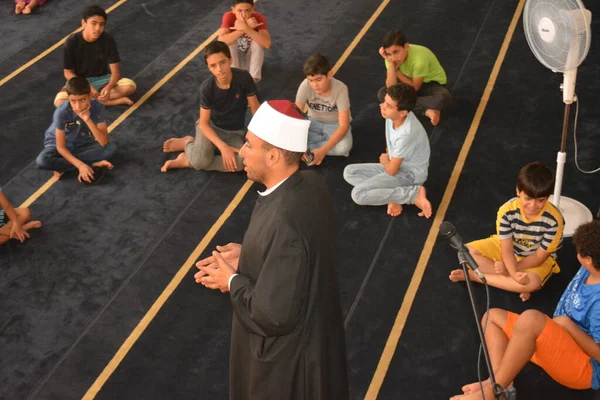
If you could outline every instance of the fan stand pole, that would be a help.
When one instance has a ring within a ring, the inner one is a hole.
[[[565,103],[565,107],[561,143],[561,148],[557,155],[557,165],[554,192],[554,195],[549,199],[561,212],[565,220],[565,225],[563,231],[563,237],[571,237],[577,227],[584,223],[592,221],[593,217],[591,211],[584,205],[577,200],[566,197],[561,197],[562,184],[564,172],[564,167],[566,160],[566,149],[568,133],[568,126],[570,114],[570,109],[571,103]]]
[[[568,132],[568,126],[570,114],[570,109],[571,103],[566,103],[565,106],[560,150],[557,155],[557,167],[556,174],[554,191],[554,195],[552,203],[557,207],[559,207],[561,198],[562,183],[564,172],[564,167],[566,160],[566,148]]]

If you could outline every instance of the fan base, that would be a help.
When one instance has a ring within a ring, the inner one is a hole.
[[[565,220],[565,224],[563,234],[564,237],[571,237],[573,234],[576,228],[583,224],[593,220],[593,216],[590,210],[584,205],[578,201],[561,195],[559,208]],[[554,204],[554,196],[550,195],[549,201]]]

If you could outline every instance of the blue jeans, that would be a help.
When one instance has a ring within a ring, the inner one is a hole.
[[[308,148],[312,150],[313,149],[322,147],[330,138],[337,128],[338,130],[339,122],[323,122],[310,118],[311,123],[309,128],[308,137]],[[349,154],[353,144],[353,139],[350,125],[348,131],[344,137],[326,154],[330,156],[349,156]]]
[[[414,204],[419,188],[423,185],[424,181],[418,181],[412,171],[401,167],[396,176],[390,176],[381,163],[364,163],[362,164],[353,164],[346,166],[343,173],[344,179],[354,187],[351,192],[351,196],[354,202],[360,205],[368,205],[377,206],[391,203],[400,204]]]
[[[103,147],[97,141],[90,141],[69,150],[73,156],[85,163],[89,165],[102,160],[109,160],[114,154],[116,147],[114,144],[110,143]],[[55,147],[47,147],[37,156],[36,163],[38,168],[51,171],[64,172],[76,169],[75,166],[62,157]]]

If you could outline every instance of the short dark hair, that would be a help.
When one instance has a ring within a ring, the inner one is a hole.
[[[221,53],[223,53],[227,58],[231,58],[231,53],[228,45],[221,41],[217,40],[209,43],[205,48],[203,52],[204,60],[207,64],[207,58],[211,55]]]
[[[232,5],[235,6],[238,4],[247,3],[253,6],[254,4],[254,0],[232,0]]]
[[[382,47],[385,49],[390,47],[394,45],[403,46],[407,43],[406,37],[402,31],[398,30],[392,30],[387,32],[383,39]]]
[[[107,20],[107,14],[103,8],[97,5],[90,5],[86,7],[85,7],[82,14],[82,19],[86,21],[91,17],[95,16],[99,16],[104,18],[106,22]]]
[[[540,162],[536,161],[526,165],[520,170],[517,179],[517,188],[520,192],[524,192],[528,197],[535,199],[548,197],[552,194],[555,182],[554,175],[551,169],[550,169]]]
[[[289,166],[295,165],[299,164],[299,163],[303,156],[305,154],[300,152],[295,152],[283,149],[273,145],[263,140],[262,146],[262,150],[266,152],[274,148],[278,149],[282,153],[285,164]]]
[[[310,56],[305,62],[303,66],[303,73],[305,77],[309,76],[322,75],[327,75],[331,69],[328,59],[324,56],[318,53],[317,53]]]
[[[600,221],[596,220],[579,226],[575,231],[572,240],[578,254],[583,257],[590,257],[593,265],[596,270],[600,270]]]
[[[76,76],[68,80],[66,85],[67,95],[87,95],[91,93],[90,84],[86,78],[80,76]]]
[[[405,110],[409,112],[413,110],[416,105],[417,98],[417,94],[414,88],[407,84],[400,82],[396,84],[387,88],[386,93],[397,103],[397,107],[399,111]]]

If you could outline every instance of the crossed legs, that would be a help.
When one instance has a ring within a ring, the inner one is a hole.
[[[28,221],[31,217],[31,211],[27,208],[14,208],[19,223],[25,231],[32,229],[41,227],[41,221]],[[15,238],[11,238],[10,234],[13,226],[14,221],[8,221],[6,224],[0,227],[0,244],[4,244],[11,239],[17,239]]]

